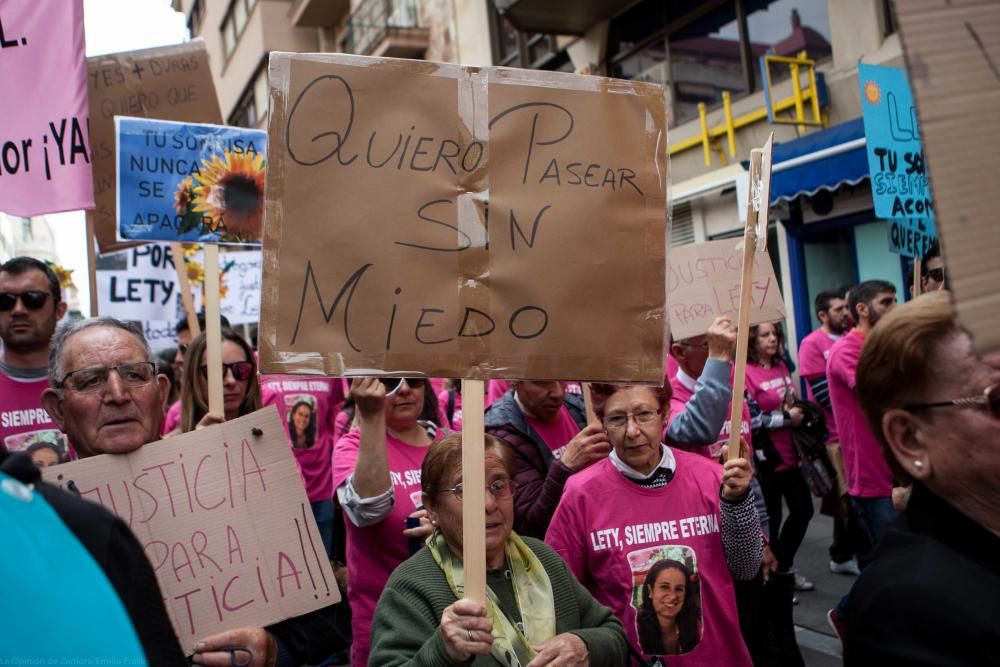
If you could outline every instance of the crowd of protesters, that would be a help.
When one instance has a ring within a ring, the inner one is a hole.
[[[854,665],[878,656],[894,664],[986,664],[999,633],[992,612],[1000,611],[998,452],[1000,359],[976,357],[968,335],[956,324],[946,292],[923,295],[897,307],[895,286],[881,279],[820,292],[814,302],[819,327],[801,340],[796,371],[780,324],[763,323],[750,329],[740,453],[727,456],[737,331],[728,317],[717,318],[701,336],[672,341],[662,387],[534,381],[492,382],[486,397],[486,555],[488,595],[484,605],[463,597],[461,388],[458,381],[415,378],[318,378],[259,374],[253,343],[222,322],[223,413],[208,408],[206,338],[179,324],[176,349],[155,359],[139,328],[107,317],[56,326],[66,311],[57,277],[45,263],[21,256],[0,266],[0,478],[52,504],[70,539],[89,552],[110,583],[93,596],[120,598],[126,616],[108,616],[126,629],[111,638],[155,665],[183,663],[152,570],[127,526],[98,508],[40,482],[38,468],[101,454],[124,454],[166,437],[211,426],[272,404],[278,407],[323,542],[345,594],[341,603],[270,626],[241,628],[200,639],[190,660],[202,665],[618,665],[801,665],[791,614],[796,595],[815,587],[794,565],[818,497],[834,520],[829,569],[859,579],[829,617]],[[924,262],[923,290],[936,291],[947,286],[942,261]],[[594,415],[588,418],[583,391],[591,391]]]

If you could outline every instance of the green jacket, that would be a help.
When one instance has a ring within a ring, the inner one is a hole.
[[[457,601],[448,584],[444,574],[427,548],[423,548],[393,572],[379,600],[372,625],[371,649],[368,663],[370,667],[411,666],[437,667],[468,664],[480,667],[491,667],[501,664],[491,656],[478,656],[469,663],[455,662],[448,657],[438,626],[444,609]],[[543,564],[553,587],[557,634],[572,632],[584,641],[590,651],[590,664],[596,666],[626,665],[628,658],[627,644],[620,623],[610,610],[598,603],[570,572],[562,559],[541,541],[525,536],[525,542]],[[487,583],[499,599],[502,610],[514,622],[520,622],[511,582],[505,578],[502,571],[488,572]]]

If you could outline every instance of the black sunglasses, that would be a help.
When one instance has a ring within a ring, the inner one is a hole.
[[[989,411],[992,417],[1000,419],[1000,384],[994,384],[985,389],[982,395],[955,399],[945,401],[924,403],[913,403],[904,405],[903,409],[910,412],[933,408],[946,407],[972,407],[983,408]]]
[[[937,282],[943,282],[945,275],[943,267],[936,268],[927,270],[925,275]]]
[[[403,381],[410,389],[417,387],[421,381],[420,379],[395,377],[383,378],[380,377],[379,380],[385,388],[387,396],[395,394],[402,385]]]
[[[39,291],[26,291],[21,293],[5,292],[0,293],[0,312],[10,311],[15,307],[16,303],[19,298],[26,309],[36,311],[42,308],[51,294],[47,292]]]
[[[231,372],[234,378],[238,381],[246,381],[250,379],[253,373],[253,363],[246,361],[231,363],[222,363],[222,376],[224,380],[227,372]],[[200,368],[201,375],[207,379],[208,375],[208,368],[207,364],[202,364]]]

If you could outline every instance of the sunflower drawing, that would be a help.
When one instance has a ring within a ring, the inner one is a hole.
[[[205,275],[203,265],[199,262],[185,260],[186,270],[189,283],[193,286],[199,285],[204,281]]]
[[[261,237],[265,186],[264,157],[258,153],[226,150],[223,156],[214,156],[209,160],[202,160],[202,166],[196,175],[192,211],[203,216],[201,233],[220,232],[219,241],[228,242],[250,242],[259,241]]]

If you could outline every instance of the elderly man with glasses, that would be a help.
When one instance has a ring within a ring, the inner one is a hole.
[[[32,257],[16,257],[0,266],[0,339],[3,343],[0,353],[0,449],[20,452],[35,442],[50,442],[59,450],[61,459],[67,455],[65,441],[42,406],[41,393],[48,385],[46,374],[49,345],[57,323],[65,314],[67,306],[62,300],[59,279],[48,265]]]
[[[61,329],[53,336],[48,369],[51,386],[42,393],[45,408],[74,445],[82,458],[102,454],[125,454],[160,439],[168,382],[165,376],[156,374],[152,353],[139,327],[107,317],[75,322]],[[194,662],[205,666],[239,664],[249,667],[266,667],[317,662],[343,647],[333,623],[333,606],[265,628],[240,628],[204,638],[195,648]]]

